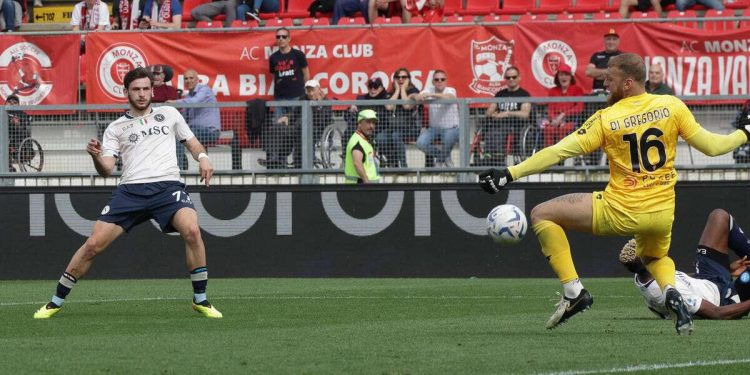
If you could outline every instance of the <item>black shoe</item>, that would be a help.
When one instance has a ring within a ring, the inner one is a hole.
[[[675,288],[671,288],[666,292],[665,301],[666,308],[670,311],[675,324],[676,331],[680,335],[690,335],[693,330],[693,324],[691,315],[688,312],[681,295]]]
[[[575,299],[570,299],[562,295],[560,302],[555,306],[557,307],[555,311],[546,323],[546,329],[552,329],[565,322],[571,317],[576,314],[584,311],[590,308],[593,303],[593,299],[589,292],[584,288]]]

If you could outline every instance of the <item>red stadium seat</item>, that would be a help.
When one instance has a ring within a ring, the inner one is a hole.
[[[693,10],[679,11],[675,10],[667,12],[667,19],[671,22],[677,25],[687,27],[693,28],[697,28],[698,24],[697,20],[683,21],[679,20],[682,19],[697,18],[697,12]]]
[[[223,22],[219,21],[198,21],[196,24],[196,28],[200,29],[213,28],[222,28],[223,26]]]
[[[532,11],[533,13],[538,14],[551,14],[562,13],[573,4],[572,3],[571,0],[540,0],[539,6]]]
[[[499,15],[494,15],[486,16],[483,18],[483,22],[513,22],[512,15],[508,14],[501,14],[503,15],[497,14]]]
[[[521,15],[518,19],[517,22],[521,23],[530,22],[540,22],[547,21],[548,17],[545,15],[527,14],[523,14],[525,15]]]
[[[418,16],[414,16],[413,18],[412,16],[409,22],[411,24],[420,24],[425,23],[423,17]]]
[[[615,12],[611,13],[594,13],[592,19],[595,20],[615,20],[622,19],[622,17],[619,13]]]
[[[738,24],[738,28],[742,28],[745,29],[750,28],[750,21],[740,21]],[[745,17],[750,17],[750,8],[746,8],[742,13],[742,16]]]
[[[310,6],[314,0],[288,0],[286,10],[287,11],[281,12],[281,17],[288,18],[304,18],[309,16],[309,12],[308,10]],[[283,10],[283,4],[282,7]]]
[[[458,11],[458,15],[477,15],[479,16],[484,15],[493,14],[497,13],[499,9],[498,4],[499,4],[498,0],[467,0],[466,7],[463,9]]]
[[[732,30],[737,28],[737,23],[732,19],[730,19],[734,17],[734,12],[730,10],[715,10],[711,9],[706,11],[704,18],[725,17],[730,18],[726,20],[707,20],[703,21],[703,29],[710,31],[721,31]]]
[[[188,22],[193,20],[191,14],[192,9],[200,5],[210,2],[212,0],[184,0],[182,5],[183,5],[182,21]]]
[[[402,22],[401,18],[399,17],[378,17],[374,20],[374,24],[401,24]]]
[[[730,9],[745,9],[750,8],[750,0],[736,0],[732,2],[724,2],[725,8]]]
[[[641,12],[635,11],[637,12],[632,12],[630,18],[633,19],[659,19],[660,15],[656,12],[655,11]]]
[[[446,23],[474,23],[474,17],[472,16],[450,15],[452,16],[445,16],[443,22]],[[485,17],[485,22],[487,21]]]
[[[556,16],[556,20],[559,21],[574,21],[585,20],[585,14],[583,13],[564,13],[562,14],[557,14]]]
[[[289,27],[293,26],[293,19],[291,18],[275,18],[277,19],[266,20],[265,27]]]
[[[330,24],[330,19],[326,17],[320,18],[313,18],[307,17],[303,19],[302,20],[301,25],[304,26],[329,26]]]
[[[514,15],[525,14],[529,13],[534,10],[535,0],[503,0],[502,8],[497,12],[500,14],[510,14]]]
[[[458,15],[458,10],[459,12],[462,8],[462,0],[445,0],[444,3],[444,7],[443,9],[444,15],[448,16],[453,15]]]
[[[364,17],[344,17],[339,20],[338,25],[366,25],[367,23]]]

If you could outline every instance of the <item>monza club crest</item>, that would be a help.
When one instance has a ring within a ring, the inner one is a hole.
[[[146,67],[148,63],[144,53],[139,48],[132,44],[128,43],[119,43],[111,46],[104,51],[100,57],[96,66],[98,83],[104,93],[111,98],[118,101],[126,99],[123,84],[125,75],[131,70],[138,67]]]
[[[32,105],[39,104],[52,92],[53,84],[46,79],[48,72],[52,67],[52,61],[46,52],[33,43],[27,42],[20,42],[10,46],[0,53],[0,70],[5,70],[5,74],[0,75],[0,95],[5,98],[13,94],[18,95],[20,104],[25,105]]]
[[[506,70],[511,64],[514,41],[503,41],[492,35],[488,40],[482,41],[471,41],[471,65],[474,78],[469,86],[472,91],[479,94],[493,95],[503,87],[505,86],[504,75]]]
[[[554,79],[560,65],[564,63],[570,66],[572,73],[575,75],[577,64],[576,54],[568,44],[560,40],[549,40],[539,44],[533,52],[531,62],[533,75],[537,82],[547,88],[551,88],[555,86]]]

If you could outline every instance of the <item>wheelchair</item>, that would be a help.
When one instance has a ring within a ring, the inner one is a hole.
[[[9,150],[10,171],[27,172],[41,172],[44,165],[44,155],[43,150],[39,142],[31,137],[27,137],[20,142],[18,146]]]

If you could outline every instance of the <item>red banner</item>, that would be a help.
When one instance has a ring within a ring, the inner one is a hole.
[[[500,87],[502,75],[512,56],[511,40],[514,27],[468,27],[331,29],[292,31],[292,44],[306,53],[312,78],[318,79],[331,98],[352,99],[367,91],[366,82],[370,77],[380,77],[386,84],[390,84],[393,72],[401,66],[411,70],[414,84],[421,89],[428,82],[436,69],[446,70],[449,78],[449,85],[457,89],[459,96],[466,97],[492,95]],[[139,33],[92,33],[87,38],[87,103],[125,102],[125,97],[122,91],[122,76],[133,67],[157,64],[167,64],[175,68],[174,87],[183,88],[182,73],[187,69],[194,69],[199,73],[201,81],[212,87],[220,101],[244,101],[256,97],[270,98],[273,92],[272,77],[269,72],[268,58],[275,49],[275,33],[271,31],[253,32],[159,34]]]
[[[588,93],[593,82],[584,74],[591,55],[604,49],[602,36],[613,27],[621,37],[620,50],[642,54],[647,62],[659,62],[664,66],[667,81],[678,95],[747,94],[750,83],[748,57],[750,46],[750,28],[719,33],[664,24],[646,23],[591,23],[533,22],[500,27],[464,26],[458,27],[372,28],[292,30],[292,44],[306,53],[313,78],[318,79],[331,98],[350,99],[366,92],[366,80],[379,76],[389,86],[393,71],[402,66],[412,71],[413,81],[419,89],[430,84],[435,69],[446,70],[450,86],[455,87],[460,97],[489,97],[505,86],[504,71],[511,64],[519,66],[523,77],[521,85],[534,96],[546,96],[558,65],[563,62],[571,66],[579,85]],[[183,89],[182,74],[187,68],[198,71],[201,81],[212,87],[220,101],[242,101],[257,97],[270,98],[273,93],[273,81],[268,69],[268,57],[276,48],[273,30],[252,32],[158,34],[140,33],[93,33],[87,37],[87,102],[92,103],[125,102],[121,79],[132,67],[159,64],[170,64],[177,73],[171,84]]]
[[[80,35],[34,36],[18,36],[7,34],[0,38],[0,95],[4,99],[14,93],[19,97],[21,105],[53,104],[77,104],[78,82],[79,51],[78,46],[80,39]]]

